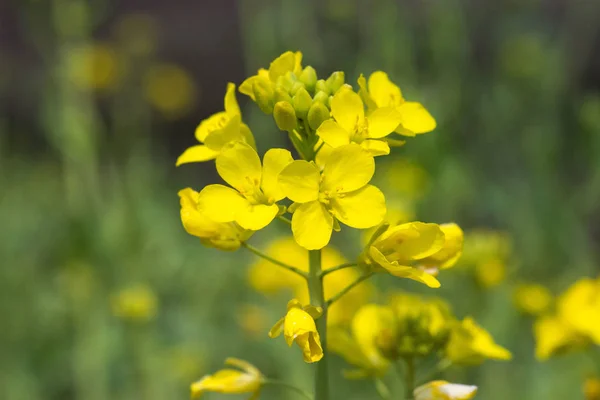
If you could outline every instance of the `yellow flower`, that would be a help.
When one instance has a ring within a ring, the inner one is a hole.
[[[439,381],[433,381],[416,388],[414,392],[415,400],[468,400],[473,399],[477,391],[477,386],[450,383],[446,381],[437,380]]]
[[[552,303],[553,299],[552,295],[548,289],[542,285],[538,284],[521,284],[515,289],[514,296],[514,301],[517,308],[524,313],[535,316],[540,315],[548,310],[548,309]]]
[[[181,208],[180,212],[182,223],[187,233],[200,238],[202,243],[210,247],[214,247],[223,250],[234,250],[238,249],[243,241],[249,239],[253,232],[245,230],[237,224],[233,222],[223,223],[214,221],[207,215],[198,209],[198,201],[199,193],[189,188],[180,190],[178,194],[180,198]]]
[[[368,265],[374,265],[382,268],[394,276],[412,279],[425,284],[436,289],[440,285],[439,281],[424,268],[418,266],[422,262],[433,263],[434,259],[431,257],[443,251],[446,242],[445,235],[439,225],[430,223],[412,222],[391,227],[373,240],[362,259]],[[454,238],[450,237],[448,248],[450,248]]]
[[[373,376],[384,376],[391,362],[385,357],[385,353],[394,351],[396,331],[396,322],[393,310],[389,307],[373,304],[367,304],[360,308],[352,320],[350,333],[340,328],[331,330],[328,334],[328,350],[340,355],[349,363],[359,368],[357,370],[347,371],[343,374],[348,378],[363,378]]]
[[[206,392],[213,392],[229,394],[253,393],[251,399],[257,399],[260,393],[260,390],[264,382],[264,377],[256,367],[245,361],[234,358],[227,358],[225,364],[239,368],[241,370],[229,369],[222,369],[211,375],[207,375],[191,385],[191,394],[192,398],[199,398]]]
[[[147,321],[153,319],[156,315],[158,304],[158,300],[155,294],[149,287],[142,285],[138,285],[123,290],[110,297],[112,309],[114,315],[127,320],[136,321]]]
[[[167,64],[160,64],[152,67],[147,71],[144,81],[144,89],[146,98],[152,106],[169,118],[178,118],[184,115],[191,110],[195,96],[195,86],[192,78],[187,72],[177,65]]]
[[[386,212],[384,195],[377,187],[368,184],[374,174],[375,166],[374,159],[355,143],[337,148],[332,151],[326,162],[322,172],[315,164],[304,161],[294,161],[282,170],[279,176],[280,187],[285,195],[296,203],[293,207],[292,230],[296,241],[303,247],[310,250],[323,248],[328,244],[333,230],[339,230],[339,221],[353,228],[362,229],[370,228],[382,222]]]
[[[585,338],[579,334],[569,325],[556,316],[545,316],[535,321],[534,326],[534,333],[536,341],[536,346],[535,353],[538,360],[542,361],[546,360],[555,355],[562,354],[579,349],[586,345],[588,342]]]
[[[112,47],[106,43],[95,43],[89,45],[76,48],[67,54],[66,64],[66,70],[69,78],[75,85],[84,90],[106,90],[115,87],[119,79],[119,64],[116,53]]]
[[[419,102],[408,102],[403,97],[400,88],[392,82],[390,80],[387,74],[381,71],[377,71],[369,75],[368,83],[362,74],[358,80],[360,89],[359,93],[365,102],[369,110],[373,112],[378,109],[386,107],[392,107],[396,109],[400,115],[400,124],[395,128],[395,132],[401,135],[412,137],[418,134],[430,132],[436,128],[436,121],[424,107]]]
[[[286,317],[280,319],[270,330],[269,335],[272,338],[276,338],[281,334],[282,328],[286,342],[290,347],[295,341],[303,352],[304,362],[311,363],[319,361],[323,356],[323,350],[321,345],[319,333],[317,330],[314,319],[318,318],[322,312],[321,308],[310,306],[310,305],[302,307],[298,300],[294,299],[288,302]]]
[[[485,359],[508,360],[512,358],[511,353],[506,349],[495,343],[490,333],[481,327],[471,318],[467,317],[453,328],[451,332],[449,341],[446,348],[446,357],[455,364],[463,364],[474,365],[482,363]]]
[[[478,284],[487,289],[497,286],[503,282],[506,276],[506,264],[501,260],[497,258],[490,258],[488,259],[483,259],[475,265],[475,277]]]
[[[291,72],[297,77],[299,77],[302,71],[302,53],[298,51],[296,52],[287,51],[272,61],[268,70],[262,68],[258,70],[257,74],[248,78],[240,85],[239,89],[240,93],[247,95],[254,101],[258,101],[255,95],[258,87],[262,86],[266,89],[271,89],[276,83],[279,78]]]
[[[585,400],[600,400],[600,379],[597,377],[590,377],[585,380],[584,388],[584,392]]]
[[[565,293],[561,295],[557,301],[557,310],[560,317],[570,325],[579,333],[588,337],[596,344],[600,344],[600,280],[597,279],[583,278],[573,284]]]
[[[442,248],[437,252],[419,261],[419,265],[427,272],[435,276],[441,270],[450,268],[454,266],[462,254],[463,246],[463,231],[457,224],[453,223],[440,224],[439,227],[444,235],[444,243]]]
[[[255,231],[265,227],[276,217],[280,210],[276,202],[284,198],[284,194],[278,187],[277,178],[281,170],[293,161],[291,154],[288,150],[280,149],[270,149],[264,156],[262,165],[259,157],[255,150],[248,144],[243,142],[236,142],[227,146],[216,159],[216,167],[219,174],[232,188],[218,184],[209,185],[203,188],[198,197],[198,207],[200,211],[208,215],[215,221],[224,223],[236,221],[242,228]]]
[[[294,296],[303,304],[309,303],[309,294],[306,282],[303,278],[287,270],[274,265],[268,261],[261,258],[249,269],[249,283],[256,290],[267,295],[273,295],[285,289],[292,290]],[[328,327],[348,323],[358,308],[367,301],[373,289],[372,283],[365,281],[354,288],[330,306],[327,311],[327,317]],[[265,253],[270,256],[285,263],[296,267],[308,272],[308,252],[297,244],[292,237],[285,237],[274,241],[266,248]],[[354,268],[346,268],[328,274],[324,277],[323,282],[325,298],[330,298],[355,281],[360,277],[360,272]],[[348,262],[334,247],[328,246],[322,250],[322,265],[323,271]]]
[[[376,109],[366,117],[363,103],[359,95],[352,91],[351,87],[345,86],[338,90],[331,100],[331,114],[333,119],[324,121],[317,130],[318,136],[329,146],[336,148],[352,143],[357,143],[372,155],[376,156],[389,154],[390,148],[385,137],[394,131],[401,121],[401,116],[394,107],[385,107]]]
[[[195,134],[196,139],[202,144],[193,146],[185,150],[183,154],[177,159],[176,166],[186,163],[209,161],[216,158],[227,144],[238,141],[244,142],[248,143],[251,147],[255,147],[254,138],[248,126],[241,121],[241,113],[235,95],[235,85],[232,83],[228,83],[224,101],[224,105],[225,111],[219,112],[202,121],[196,129]]]
[[[468,232],[465,237],[464,249],[464,253],[461,259],[461,264],[468,265],[476,265],[480,263],[484,263],[490,260],[498,260],[504,264],[511,254],[512,244],[509,236],[503,232],[494,231],[483,229],[479,229]]]

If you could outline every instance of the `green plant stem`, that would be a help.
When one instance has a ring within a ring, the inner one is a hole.
[[[243,242],[241,245],[256,255],[276,265],[286,269],[301,276],[306,279],[308,279],[307,273],[298,268],[291,266],[273,258],[265,254],[253,246],[247,243]]]
[[[435,379],[437,376],[447,370],[452,364],[451,360],[446,359],[442,359],[442,360],[438,362],[432,370],[428,371],[428,372],[423,378],[419,380],[419,385],[424,384]]]
[[[323,285],[321,277],[321,250],[309,250],[309,266],[308,285],[310,297],[310,304],[319,307],[323,308],[323,314],[315,322],[321,340],[321,344],[324,352],[326,352],[327,346],[327,308],[328,304],[325,300],[324,295]],[[328,358],[326,353],[316,366],[315,381],[315,400],[328,400],[329,396],[328,365],[327,367]]]
[[[356,263],[352,262],[354,263],[347,263],[336,266],[322,271],[321,274],[321,278],[322,278],[331,273],[342,269],[354,267],[356,266]]]
[[[355,281],[339,292],[328,300],[327,301],[326,303],[328,307],[330,306],[342,297],[352,289],[359,284],[373,276],[375,273],[372,271],[370,271],[364,274]]]
[[[415,362],[414,357],[408,357],[404,359],[405,363],[405,375],[404,373],[405,381],[405,400],[414,400],[415,379],[416,375],[415,366]]]
[[[392,400],[392,396],[390,391],[386,384],[385,383],[381,378],[376,378],[374,381],[376,390],[382,400]]]
[[[313,396],[309,393],[304,390],[286,382],[275,380],[268,379],[263,382],[264,385],[277,386],[293,391],[301,395],[307,399],[312,400],[313,400]]]
[[[290,219],[282,215],[280,215],[276,217],[278,218],[278,219],[290,225],[292,224],[290,223],[292,223]]]

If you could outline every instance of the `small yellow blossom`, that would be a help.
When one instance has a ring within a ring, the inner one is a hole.
[[[225,364],[239,368],[239,370],[233,369],[222,369],[211,375],[207,375],[191,385],[191,394],[192,398],[200,398],[205,392],[214,392],[228,394],[235,394],[252,393],[251,399],[256,400],[260,394],[260,390],[264,382],[264,377],[256,367],[245,361],[234,358],[227,358]]]
[[[285,340],[289,347],[296,341],[303,353],[304,362],[311,363],[319,361],[323,356],[323,350],[321,345],[319,333],[317,330],[314,319],[318,318],[322,312],[321,308],[310,306],[310,305],[302,307],[301,303],[298,300],[294,299],[288,302],[286,317],[280,319],[272,328],[269,333],[270,338],[275,338],[279,336],[283,330]]]
[[[436,128],[436,121],[424,107],[419,102],[408,102],[403,97],[400,88],[391,81],[386,73],[381,71],[376,71],[370,75],[368,81],[361,75],[358,80],[360,89],[359,93],[365,102],[370,112],[374,112],[379,109],[384,108],[391,107],[395,108],[400,115],[400,120],[399,125],[395,128],[395,132],[401,135],[412,137],[418,134],[430,132]]]
[[[446,348],[446,357],[454,363],[459,364],[476,365],[482,363],[485,359],[508,360],[512,358],[512,354],[506,349],[495,343],[490,333],[481,327],[471,318],[467,317],[461,322],[456,324],[451,332],[449,341]]]
[[[542,285],[538,284],[522,284],[517,286],[514,292],[514,302],[517,308],[522,312],[533,316],[537,316],[542,314],[548,310],[552,303],[553,299],[552,295],[548,289]]]
[[[114,315],[127,320],[144,322],[153,319],[157,312],[158,304],[158,300],[152,289],[144,285],[138,285],[122,290],[111,297],[111,306]]]
[[[199,193],[190,188],[180,190],[178,194],[180,198],[181,208],[180,212],[182,223],[186,231],[191,235],[199,237],[202,243],[210,247],[214,247],[223,250],[235,250],[239,248],[242,242],[250,238],[253,232],[244,229],[234,222],[227,222],[225,223],[213,221],[206,213],[202,212],[198,209],[198,201]]]
[[[434,288],[439,287],[440,283],[434,276],[440,268],[447,268],[453,265],[460,254],[462,243],[462,232],[456,224],[446,224],[442,230],[442,226],[432,223],[412,222],[391,227],[373,240],[362,259],[368,265],[375,265],[382,268],[394,276],[412,279]]]
[[[584,392],[585,400],[600,400],[600,378],[596,377],[590,377],[585,380],[584,387]]]
[[[354,92],[349,86],[344,86],[334,95],[331,101],[331,114],[333,119],[324,121],[317,130],[319,137],[328,145],[335,148],[352,143],[357,143],[372,155],[376,156],[389,154],[390,148],[385,137],[394,131],[401,121],[401,114],[393,107],[383,107],[375,110],[365,117],[364,105],[359,95]]]
[[[177,65],[169,64],[160,64],[151,67],[146,73],[144,79],[144,86],[145,96],[148,102],[166,117],[175,119],[184,115],[190,111],[195,99],[195,86],[192,77],[183,69]]]
[[[308,250],[320,249],[328,245],[333,229],[339,230],[338,221],[356,229],[366,229],[377,225],[382,222],[386,212],[384,195],[377,187],[368,184],[374,173],[375,167],[374,158],[356,144],[349,144],[334,149],[328,158],[322,171],[313,163],[305,161],[294,161],[282,170],[279,176],[280,187],[287,197],[296,203],[293,207],[292,229],[296,242]]]
[[[497,258],[490,258],[488,259],[483,259],[475,265],[475,277],[480,286],[487,289],[497,286],[505,280],[507,271],[506,270],[506,264],[501,260]]]
[[[576,332],[572,327],[556,316],[545,316],[536,320],[534,324],[534,332],[536,343],[535,355],[538,360],[544,361],[553,356],[580,349],[585,346],[588,342],[586,338]]]
[[[439,381],[433,381],[416,388],[414,392],[415,400],[468,400],[473,399],[477,391],[477,386],[450,383],[446,381],[437,380]]]
[[[107,43],[95,43],[75,48],[67,54],[66,64],[66,69],[69,79],[79,88],[85,90],[105,90],[112,89],[118,83],[120,70],[117,55],[115,51],[111,45]]]
[[[600,279],[583,278],[571,285],[557,300],[557,310],[560,318],[574,328],[577,332],[590,338],[595,344],[600,345]]]
[[[248,278],[251,286],[257,291],[267,295],[273,295],[283,290],[288,289],[292,291],[294,296],[303,304],[309,303],[309,294],[306,282],[303,278],[285,269],[279,267],[266,260],[260,258],[249,270]],[[357,310],[368,300],[373,290],[371,282],[365,281],[355,287],[334,303],[327,310],[327,320],[328,326],[335,326],[348,323]],[[296,243],[292,237],[285,237],[274,241],[266,248],[265,253],[269,256],[288,264],[293,265],[307,272],[309,263],[308,252]],[[345,268],[326,275],[323,280],[325,298],[330,298],[341,291],[360,277],[360,272],[355,268]],[[325,270],[348,262],[341,253],[331,246],[328,246],[322,250],[322,268]]]
[[[201,122],[196,129],[195,134],[196,139],[202,144],[193,146],[185,150],[183,154],[177,159],[176,166],[187,163],[208,161],[216,158],[224,147],[230,143],[238,141],[245,142],[254,148],[255,146],[253,135],[248,126],[241,121],[241,112],[235,96],[235,85],[232,83],[228,83],[224,101],[224,105],[225,111],[214,114]]]
[[[234,188],[218,184],[209,185],[203,188],[198,197],[198,208],[214,220],[222,223],[235,221],[243,228],[256,231],[265,227],[276,217],[280,210],[276,202],[282,200],[285,196],[278,186],[277,179],[279,174],[293,159],[290,152],[284,149],[270,149],[264,156],[262,165],[259,157],[255,150],[248,144],[243,142],[236,142],[227,146],[216,159],[216,165],[219,175]]]
[[[328,350],[340,355],[350,364],[359,368],[356,370],[346,371],[344,375],[349,378],[364,378],[372,376],[384,376],[390,364],[390,360],[386,357],[386,353],[393,353],[395,344],[396,330],[396,324],[393,310],[389,307],[373,304],[367,304],[360,308],[352,320],[350,333],[340,328],[331,330],[328,334]]]

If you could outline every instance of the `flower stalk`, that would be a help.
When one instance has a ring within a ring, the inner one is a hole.
[[[245,242],[242,242],[242,246],[244,247],[254,254],[276,265],[286,269],[306,279],[309,277],[305,272],[298,268],[284,263],[269,256],[262,252],[258,249],[251,245]]]
[[[321,277],[321,250],[309,250],[309,264],[308,285],[310,297],[310,304],[323,309],[323,314],[315,321],[321,340],[321,345],[325,353],[327,346],[327,304],[324,297],[323,283]],[[315,376],[315,400],[328,400],[329,396],[328,359],[325,355],[317,364]]]
[[[355,287],[364,281],[368,279],[374,275],[374,271],[369,271],[361,276],[355,281],[343,289],[335,295],[328,300],[327,300],[326,304],[328,307],[330,306]]]
[[[404,376],[405,382],[405,400],[414,400],[414,394],[416,375],[415,362],[414,357],[407,357],[404,359],[405,363],[405,372]]]

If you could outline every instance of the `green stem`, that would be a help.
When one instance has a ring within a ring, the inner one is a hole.
[[[329,299],[326,303],[328,307],[330,306],[359,284],[368,279],[375,274],[373,271],[370,271],[364,274],[355,281],[343,289],[335,295]]]
[[[408,357],[404,359],[405,363],[405,400],[414,400],[415,378],[416,373],[415,368],[415,362],[414,357]]]
[[[354,262],[352,263],[347,263],[336,266],[322,271],[321,274],[321,278],[322,278],[331,273],[342,269],[354,267],[356,266],[356,263]]]
[[[268,379],[263,382],[264,385],[278,386],[295,392],[301,395],[307,399],[309,400],[313,400],[313,396],[309,393],[304,390],[286,382],[275,380]]]
[[[308,278],[307,273],[298,268],[291,266],[273,258],[265,254],[253,246],[247,243],[242,242],[242,246],[249,250],[249,251],[262,258],[276,265],[286,269],[301,276],[306,279]]]
[[[310,304],[322,308],[323,312],[322,316],[315,321],[317,329],[321,340],[321,344],[324,352],[326,352],[327,346],[327,304],[324,297],[324,291],[321,276],[321,250],[309,250],[309,266],[308,285],[310,297]],[[317,363],[317,369],[315,375],[315,400],[328,400],[329,396],[329,387],[327,362],[328,360],[326,353],[323,358]]]
[[[290,219],[282,215],[280,215],[276,217],[278,218],[278,219],[290,225],[292,224],[290,223],[292,223]]]
[[[442,359],[441,361],[437,363],[435,367],[425,375],[426,376],[419,380],[419,385],[424,384],[433,380],[440,374],[447,370],[452,364],[451,360],[446,359]]]
[[[382,400],[392,400],[392,396],[390,391],[386,384],[385,383],[381,378],[375,378],[375,387],[378,393]]]

